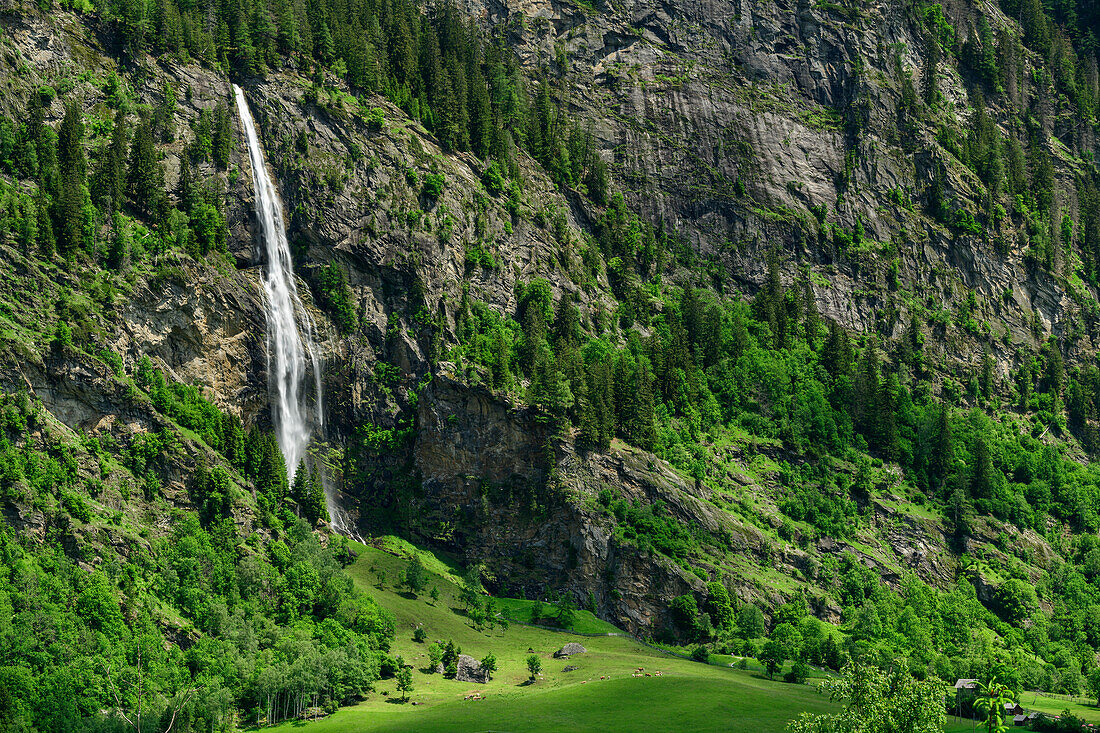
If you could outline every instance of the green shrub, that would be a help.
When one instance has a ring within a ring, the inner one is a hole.
[[[434,200],[439,198],[442,194],[444,190],[446,181],[444,173],[433,173],[425,175],[422,193],[429,198]]]

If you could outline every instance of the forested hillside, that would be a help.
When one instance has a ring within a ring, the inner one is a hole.
[[[758,658],[774,674],[790,661],[840,670],[849,660],[907,669],[916,679],[999,678],[1015,690],[1100,691],[1100,403],[1100,188],[1096,3],[1065,1],[702,4],[697,2],[547,3],[137,0],[49,3],[0,6],[0,388],[0,730],[227,730],[355,703],[404,668],[389,652],[395,621],[342,570],[355,558],[335,526],[362,540],[392,533],[459,561],[478,614],[477,591],[584,608],[644,639]],[[320,361],[324,414],[308,456],[289,482],[268,403],[272,369],[253,181],[231,84],[243,88],[280,193]]]

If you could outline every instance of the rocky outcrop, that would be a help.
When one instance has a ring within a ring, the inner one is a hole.
[[[1095,323],[1082,335],[1074,325],[1084,312],[1063,281],[1028,264],[1026,223],[1018,217],[986,229],[980,237],[953,230],[931,219],[922,208],[933,178],[940,174],[949,204],[982,217],[984,186],[936,137],[945,126],[963,139],[971,123],[967,91],[975,82],[963,69],[943,65],[936,80],[947,111],[906,131],[898,120],[903,76],[919,88],[925,83],[927,32],[913,5],[892,1],[868,5],[816,4],[785,0],[765,4],[678,0],[583,3],[519,0],[464,0],[463,6],[486,26],[504,30],[532,77],[544,74],[569,104],[570,114],[591,122],[620,188],[634,208],[677,232],[715,262],[714,277],[734,289],[754,290],[765,279],[766,250],[781,247],[788,283],[802,266],[814,274],[813,291],[819,311],[848,328],[897,337],[915,315],[926,317],[924,302],[952,312],[976,294],[975,320],[991,324],[992,332],[972,334],[954,324],[927,346],[933,358],[976,371],[987,341],[1001,377],[1020,362],[1021,347],[1033,348],[1047,336],[1072,334],[1086,354],[1098,343]],[[1049,144],[1064,190],[1062,210],[1076,219],[1076,169],[1096,154],[1096,132],[1068,105],[1043,102],[1053,136]],[[1014,129],[1016,106],[1026,99],[1057,97],[1046,81],[1025,78],[1044,61],[1024,52],[1018,92],[987,98],[988,110],[1006,134]],[[961,41],[973,35],[979,13],[998,31],[1019,36],[1019,28],[993,4],[945,3],[944,8]],[[859,221],[868,241],[850,248],[832,230],[853,230]]]
[[[571,642],[564,645],[564,646],[552,654],[557,659],[568,658],[576,654],[586,653],[587,649],[582,645],[576,642]]]
[[[490,681],[489,671],[482,667],[479,661],[469,655],[459,654],[456,666],[457,671],[454,678],[456,681],[484,684]],[[445,670],[441,664],[436,667],[436,673],[443,674]]]

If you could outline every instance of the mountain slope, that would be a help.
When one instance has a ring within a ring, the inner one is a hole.
[[[1097,449],[1096,264],[1100,255],[1095,160],[1096,63],[1080,20],[1052,22],[1031,2],[1018,9],[1024,28],[992,6],[956,5],[571,5],[251,4],[202,9],[165,0],[152,7],[6,7],[0,165],[3,171],[3,384],[14,405],[41,403],[66,440],[12,428],[12,452],[76,457],[64,480],[40,479],[25,457],[4,482],[4,515],[37,559],[59,548],[72,562],[128,567],[189,523],[170,509],[196,512],[202,533],[230,532],[222,558],[240,575],[245,558],[300,529],[295,513],[324,528],[302,486],[288,486],[270,428],[259,260],[247,162],[230,98],[230,78],[244,88],[285,203],[297,271],[320,331],[326,422],[310,460],[359,536],[393,532],[456,555],[501,595],[569,598],[634,633],[764,654],[754,607],[766,610],[773,630],[814,616],[843,625],[848,643],[828,660],[905,658],[916,675],[972,676],[1011,660],[1017,685],[1074,691],[1095,667],[1097,476],[1087,457]],[[191,607],[150,580],[149,596],[196,639],[218,634],[208,606]],[[824,639],[801,631],[787,657],[825,663]],[[368,648],[379,660],[387,636],[370,623]],[[130,596],[114,569],[104,582],[112,599]],[[133,525],[120,535],[101,521],[120,511]],[[251,688],[228,685],[240,708]],[[108,704],[103,688],[85,706]]]

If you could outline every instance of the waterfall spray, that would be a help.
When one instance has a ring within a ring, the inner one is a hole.
[[[314,376],[313,406],[317,428],[323,427],[323,417],[320,367],[313,343],[314,326],[298,295],[289,245],[287,240],[280,198],[267,172],[263,152],[247,102],[241,89],[234,84],[236,103],[247,141],[255,191],[256,207],[267,257],[267,269],[262,281],[267,319],[267,363],[273,416],[278,442],[285,459],[288,479],[292,482],[300,462],[305,456],[311,437],[310,396],[304,388],[308,360]],[[343,521],[326,477],[324,482],[326,503],[334,528],[342,529]]]

